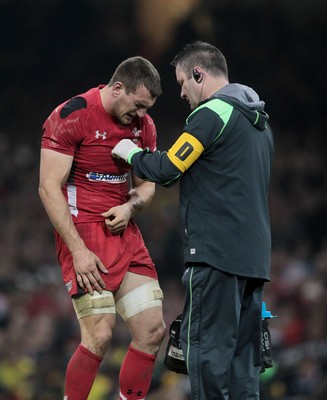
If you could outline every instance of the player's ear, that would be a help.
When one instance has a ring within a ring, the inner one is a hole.
[[[124,88],[124,85],[120,82],[118,81],[113,84],[112,89],[114,97],[118,97],[121,92]]]

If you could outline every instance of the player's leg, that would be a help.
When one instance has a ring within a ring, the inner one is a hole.
[[[262,301],[263,281],[256,279],[247,279],[245,289],[242,298],[240,298],[241,306],[238,340],[236,349],[232,364],[230,378],[230,400],[236,400],[240,399],[249,400],[254,400],[259,399],[259,376],[261,368],[260,355],[261,326],[262,322]]]
[[[115,297],[117,310],[125,321],[131,333],[132,340],[122,364],[119,378],[120,384],[120,393],[121,399],[128,400],[136,399],[140,400],[145,398],[150,386],[156,357],[159,348],[165,336],[165,325],[162,312],[162,300],[163,296],[157,280],[144,276],[127,272],[122,284]]]
[[[81,333],[81,342],[70,360],[66,370],[65,385],[65,399],[72,400],[86,400],[91,389],[98,369],[111,340],[115,321],[115,312],[114,301],[112,293],[108,291],[104,291],[101,295],[95,291],[93,296],[87,293],[73,298],[73,303],[79,322]]]

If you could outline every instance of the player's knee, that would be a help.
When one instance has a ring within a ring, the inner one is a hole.
[[[163,321],[161,322],[163,323],[158,324],[156,328],[153,332],[150,332],[149,339],[149,343],[155,346],[158,346],[158,350],[160,346],[166,335],[166,327]]]
[[[166,327],[164,321],[160,318],[158,318],[158,321],[151,326],[149,328],[147,335],[148,340],[146,340],[150,343],[156,344],[160,344],[163,340],[166,334]]]
[[[95,328],[93,331],[92,337],[91,339],[93,343],[93,347],[94,346],[102,352],[106,351],[112,339],[112,331],[109,326],[104,326],[106,325],[102,324],[98,326],[95,326]]]
[[[135,343],[138,343],[138,347],[139,345],[142,350],[151,354],[157,354],[158,350],[159,350],[160,346],[164,339],[166,334],[166,329],[165,324],[163,320],[158,318],[158,321],[155,323],[154,321],[146,327],[142,336],[134,338]]]
[[[157,354],[158,351],[165,337],[165,324],[161,324],[154,327],[150,327],[143,332],[143,335],[137,336],[133,336],[133,342],[137,343],[140,348],[145,352],[151,354]]]
[[[85,319],[80,320],[82,343],[84,346],[92,352],[103,357],[112,339],[113,326],[111,322],[112,321],[108,321],[108,315],[104,315],[94,316],[90,317],[88,322],[89,323],[85,324]]]

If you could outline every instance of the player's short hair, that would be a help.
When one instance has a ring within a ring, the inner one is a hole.
[[[144,85],[145,87],[150,93],[153,98],[157,98],[162,93],[160,76],[158,72],[151,62],[140,56],[136,56],[127,59],[122,62],[116,69],[111,79],[110,78],[109,86],[113,86],[114,83],[118,81],[123,83],[124,86],[127,93],[134,93],[140,87]]]
[[[188,78],[191,78],[194,68],[198,66],[202,68],[213,76],[223,76],[228,79],[228,69],[225,57],[219,49],[209,43],[200,41],[195,41],[184,46],[180,52],[176,55],[170,64],[175,67],[178,65],[186,74]]]

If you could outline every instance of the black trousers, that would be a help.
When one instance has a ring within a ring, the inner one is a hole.
[[[181,343],[188,370],[192,393],[192,400],[259,400],[260,350],[262,296],[264,281],[259,279],[247,278],[228,274],[204,264],[191,266],[186,270],[183,276],[183,283],[186,289],[186,297],[181,328]]]

